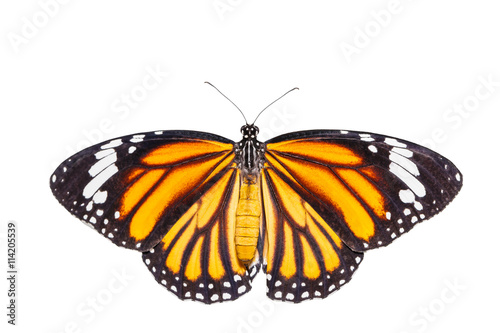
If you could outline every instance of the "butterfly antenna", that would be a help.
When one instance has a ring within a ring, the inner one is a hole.
[[[211,86],[216,90],[224,97],[230,102],[239,110],[242,115],[244,119],[246,124],[248,125],[248,122],[244,114],[238,106],[224,94],[216,87],[214,85],[207,81],[203,82]]]
[[[299,88],[297,87],[291,89],[275,100],[265,107],[257,116],[252,124],[252,125],[255,124],[256,121],[263,112],[276,102],[285,96],[289,93],[295,90],[299,90]]]

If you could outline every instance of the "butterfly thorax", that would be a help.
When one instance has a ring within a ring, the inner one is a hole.
[[[261,212],[262,210],[260,200],[260,183],[259,176],[263,163],[263,157],[264,153],[263,144],[257,140],[258,128],[253,125],[246,125],[241,128],[243,139],[237,145],[236,150],[236,160],[238,167],[241,171],[240,190],[238,204],[236,212],[235,240],[238,259],[246,265],[250,265],[255,255],[259,234],[259,228]]]
[[[243,136],[241,141],[237,143],[235,151],[236,155],[236,160],[238,167],[242,172],[243,176],[250,175],[258,176],[263,165],[264,151],[264,144],[256,139],[259,131],[258,127],[254,125],[245,125],[240,129]]]

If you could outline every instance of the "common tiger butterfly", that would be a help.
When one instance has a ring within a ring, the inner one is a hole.
[[[307,299],[324,298],[348,282],[362,260],[365,251],[387,245],[422,221],[440,212],[458,193],[462,185],[462,175],[452,162],[430,149],[401,139],[365,132],[330,130],[313,130],[288,133],[263,142],[256,140],[259,129],[254,123],[241,126],[242,140],[235,142],[214,134],[191,131],[158,131],[121,137],[92,146],[77,153],[62,163],[51,176],[50,183],[53,194],[67,210],[117,245],[143,252],[143,260],[158,282],[180,298],[209,303],[233,300],[250,291],[252,281],[261,266],[267,277],[267,296],[272,299],[297,303]]]

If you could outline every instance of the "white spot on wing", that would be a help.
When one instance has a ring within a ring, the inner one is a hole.
[[[407,189],[405,190],[400,190],[399,193],[400,200],[404,203],[411,203],[415,202],[415,196],[413,192],[411,190]]]
[[[96,153],[95,154],[96,159],[100,159],[111,154],[115,152],[115,150],[113,149],[104,149],[106,150],[101,150]]]
[[[116,165],[112,164],[113,165],[110,165],[90,181],[85,187],[83,191],[83,196],[88,199],[89,198],[96,193],[97,190],[111,177],[117,172],[118,172],[118,167],[117,169]]]
[[[413,152],[407,149],[403,148],[402,148],[395,147],[390,150],[392,151],[407,158],[409,158],[413,157]]]
[[[394,162],[398,164],[410,173],[415,176],[419,176],[419,171],[415,163],[404,156],[396,153],[394,153],[391,151],[389,155],[389,159]]]
[[[397,140],[393,138],[387,138],[383,141],[386,143],[392,146],[397,147],[407,148],[406,144],[402,143]]]
[[[98,191],[93,195],[92,199],[96,204],[100,204],[105,202],[107,198],[107,191]]]
[[[104,149],[113,148],[118,146],[122,144],[122,140],[120,139],[116,139],[109,142],[109,143],[102,146],[99,148]]]
[[[89,169],[88,173],[93,177],[94,177],[110,165],[117,161],[117,156],[116,152],[111,154],[110,154],[104,158],[101,159],[97,162]]]
[[[132,139],[130,139],[130,142],[137,143],[143,141],[143,140],[145,136],[146,135],[134,135]]]
[[[362,141],[370,142],[375,140],[371,137],[371,135],[370,134],[359,134],[360,137]]]
[[[424,187],[417,178],[416,178],[409,172],[398,164],[393,162],[389,166],[389,171],[395,175],[407,185],[417,196],[421,197],[425,196],[426,192]]]

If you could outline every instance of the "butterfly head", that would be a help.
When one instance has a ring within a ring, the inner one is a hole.
[[[259,132],[259,128],[256,126],[252,124],[245,124],[247,125],[243,125],[240,130],[242,135],[243,135],[243,139],[249,140],[253,140],[256,139],[257,135]]]

